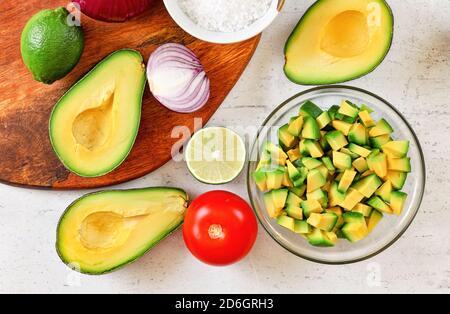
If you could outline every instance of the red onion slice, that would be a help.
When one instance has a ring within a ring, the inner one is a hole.
[[[73,2],[78,3],[82,12],[92,18],[103,21],[110,22],[123,22],[135,16],[140,14],[149,9],[152,5],[154,0],[73,0]]]
[[[199,60],[191,50],[184,46],[179,44],[170,43],[161,46],[151,55],[147,67],[147,75],[150,89],[155,98],[164,106],[173,111],[181,113],[189,113],[194,112],[202,108],[208,102],[210,95],[210,82],[202,65]]]

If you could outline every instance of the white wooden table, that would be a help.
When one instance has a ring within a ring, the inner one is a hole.
[[[347,266],[327,266],[311,263],[296,257],[281,248],[260,228],[258,240],[252,252],[242,263],[226,268],[213,268],[202,264],[193,258],[184,246],[180,231],[173,235],[137,262],[118,272],[100,277],[83,276],[69,271],[59,260],[54,250],[55,231],[58,220],[65,206],[85,192],[64,192],[29,190],[0,185],[0,292],[83,292],[214,293],[235,293],[374,292],[450,292],[450,74],[450,0],[390,0],[396,19],[394,44],[385,62],[372,74],[348,84],[367,89],[395,104],[411,123],[418,135],[425,152],[428,179],[425,198],[419,214],[413,224],[401,239],[389,249],[371,260]],[[264,33],[262,41],[251,63],[238,84],[215,115],[209,125],[259,125],[274,107],[287,98],[306,88],[288,82],[282,71],[284,42],[296,23],[312,1],[288,0],[284,10],[273,26]],[[164,185],[184,187],[193,196],[214,188],[196,182],[189,174],[183,163],[171,162],[159,170],[141,179],[119,186],[125,188]],[[248,198],[243,174],[236,182],[222,187]]]

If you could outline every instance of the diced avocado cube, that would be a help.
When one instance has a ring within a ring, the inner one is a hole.
[[[385,153],[396,158],[403,158],[407,156],[409,149],[410,142],[408,141],[391,141],[382,145],[381,148],[383,151]]]
[[[310,171],[309,170],[307,177],[307,192],[311,192],[325,185],[326,183],[326,179],[318,169],[314,169]]]
[[[289,191],[293,193],[299,197],[302,198],[306,191],[306,184],[301,185],[303,186],[297,187],[293,187],[289,188]]]
[[[344,201],[345,197],[345,194],[338,191],[338,183],[335,181],[334,180],[331,184],[328,195],[329,201],[329,206],[337,206]]]
[[[297,168],[288,160],[287,163],[287,170],[294,187],[299,187],[303,185],[307,176],[308,172],[306,168],[305,167]]]
[[[338,169],[343,170],[347,169],[351,169],[352,165],[352,161],[351,156],[348,155],[340,152],[333,151],[332,155],[333,157],[333,165]]]
[[[352,118],[356,118],[357,117],[359,112],[359,108],[358,108],[349,101],[342,101],[341,105],[340,106],[339,113]]]
[[[286,204],[290,205],[294,205],[295,206],[300,207],[300,205],[303,200],[297,195],[291,191],[289,191],[286,201]]]
[[[338,191],[342,193],[346,193],[348,189],[351,185],[357,173],[354,170],[346,169],[343,174],[338,186]]]
[[[333,174],[336,170],[330,157],[327,156],[322,158],[322,162],[325,166],[327,169],[329,173]]]
[[[372,211],[368,220],[367,227],[368,225],[368,232],[371,233],[382,219],[383,218],[383,214],[377,210],[372,210]]]
[[[281,213],[285,205],[286,200],[288,195],[288,190],[286,189],[278,189],[280,190],[275,190],[265,193],[263,197],[266,209],[268,213],[271,218],[277,218]]]
[[[279,165],[284,166],[288,157],[286,153],[279,147],[276,145],[270,142],[266,142],[264,146],[264,150],[266,151],[270,154],[271,160],[273,163],[277,163]]]
[[[310,244],[314,246],[321,247],[333,247],[335,244],[335,240],[334,238],[330,239],[325,232],[319,229],[313,227],[313,231],[309,234],[307,236],[308,239]]]
[[[303,212],[301,208],[297,206],[290,204],[288,204],[285,210],[286,210],[287,213],[289,217],[291,217],[295,219],[302,220],[303,218]]]
[[[348,213],[344,213],[343,216],[345,223],[361,223],[361,224],[365,223],[364,215],[360,213],[356,212],[346,212]]]
[[[376,125],[376,126],[370,129],[369,132],[369,136],[372,137],[376,137],[393,133],[394,131],[392,127],[385,119],[381,119]]]
[[[288,131],[289,125],[287,124],[283,126],[278,130],[278,137],[281,143],[284,147],[289,149],[295,146],[298,142],[297,138]]]
[[[370,216],[372,211],[372,207],[369,206],[365,204],[359,203],[352,209],[352,212],[355,212],[360,213],[364,215],[364,217],[368,217]]]
[[[343,215],[342,209],[338,206],[334,207],[333,207],[326,209],[326,212],[331,213],[333,213],[337,215],[338,216],[338,220],[334,228],[334,232],[335,231],[343,226],[345,222],[342,215]]]
[[[350,188],[346,194],[345,197],[344,201],[339,204],[341,207],[349,211],[353,210],[354,207],[364,199],[364,195],[359,192],[358,190],[351,188]]]
[[[329,172],[327,168],[324,164],[320,165],[319,167],[315,168],[315,169],[319,170],[322,175],[324,178],[328,178]]]
[[[366,110],[364,110],[359,112],[359,118],[360,118],[362,123],[366,128],[370,128],[375,126],[376,125],[370,114],[370,112]]]
[[[300,115],[305,117],[306,116],[312,117],[315,119],[321,115],[323,111],[322,110],[322,109],[310,101],[306,101],[301,107],[299,113]]]
[[[382,184],[382,182],[380,178],[375,174],[372,174],[368,176],[355,183],[351,188],[355,189],[361,193],[364,197],[369,198],[371,197]]]
[[[377,137],[369,138],[369,142],[371,147],[381,149],[383,145],[392,141],[390,134],[386,134],[386,135],[379,136]]]
[[[392,185],[394,189],[399,190],[400,190],[404,187],[405,181],[406,183],[407,174],[406,172],[392,171],[388,171],[388,172],[386,176],[386,180],[391,182]]]
[[[306,200],[301,203],[301,206],[303,210],[304,217],[308,218],[309,217],[311,213],[322,213],[323,211],[323,209],[320,203],[316,200]]]
[[[338,151],[342,148],[349,144],[345,136],[341,131],[336,130],[328,132],[325,136],[325,138],[331,147],[334,151]]]
[[[373,153],[367,157],[367,161],[369,169],[373,171],[381,178],[382,178],[386,177],[388,169],[387,160],[387,156],[383,153]]]
[[[341,131],[345,136],[348,136],[349,133],[353,125],[354,124],[338,120],[333,120],[332,122],[332,126],[337,130]]]
[[[280,189],[271,191],[272,192],[272,196],[274,200],[274,204],[275,204],[277,208],[284,208],[285,206],[288,194],[288,189],[282,188],[284,189]]]
[[[288,167],[284,167],[284,174],[282,184],[283,187],[293,187],[293,183],[289,176],[289,174],[287,168]]]
[[[294,231],[295,233],[300,234],[308,234],[310,233],[312,229],[310,225],[305,221],[300,220],[296,220],[295,222]]]
[[[304,123],[302,131],[302,137],[305,139],[320,140],[321,135],[320,133],[320,129],[315,119],[316,118],[309,117],[305,117],[304,119]]]
[[[387,158],[387,166],[388,170],[393,171],[407,172],[411,172],[411,167],[410,158],[406,157],[402,158]]]
[[[268,190],[273,190],[280,189],[283,185],[284,178],[285,172],[284,167],[277,167],[273,169],[271,168],[262,169],[266,172],[266,186]]]
[[[257,166],[256,171],[260,170],[262,168],[269,167],[271,163],[271,157],[270,153],[265,150],[263,150],[261,154],[260,160]]]
[[[322,165],[322,163],[320,160],[308,157],[303,157],[302,160],[303,165],[309,170],[312,170]]]
[[[296,137],[298,137],[300,136],[304,121],[304,120],[303,116],[301,116],[293,118],[289,124],[288,128],[288,132],[292,135]]]
[[[362,157],[367,157],[371,154],[371,150],[365,148],[356,144],[352,143],[350,143],[348,147],[350,151],[356,154],[357,154]]]
[[[331,119],[327,111],[325,111],[319,116],[318,116],[316,120],[320,129],[321,129],[325,128],[329,123],[330,125]]]
[[[266,177],[266,173],[260,169],[260,170],[255,171],[253,174],[253,178],[257,186],[260,191],[265,191],[267,190]]]
[[[369,140],[368,139],[368,134],[367,130],[363,125],[359,123],[354,123],[356,124],[353,124],[348,134],[348,138],[349,142],[363,146],[368,144]]]
[[[293,162],[301,158],[301,155],[298,147],[295,147],[287,152],[288,157],[291,162]]]
[[[307,149],[305,145],[305,141],[306,141],[305,139],[301,139],[299,143],[299,151],[301,156],[308,156],[310,155],[308,150]]]
[[[328,205],[328,197],[326,192],[325,192],[320,188],[316,190],[307,194],[306,196],[308,200],[315,200],[319,201],[319,202],[323,208],[326,208]]]
[[[283,215],[278,217],[277,222],[279,225],[292,231],[295,231],[295,219],[292,219],[294,218],[287,216]]]
[[[365,171],[369,170],[366,159],[363,157],[357,158],[359,159],[354,160],[352,164],[355,169],[360,173],[364,173]]]
[[[329,115],[331,119],[332,120],[338,119],[336,117],[336,115],[338,112],[340,108],[339,106],[335,105],[333,105],[328,111]]]
[[[385,213],[392,214],[393,212],[389,205],[386,204],[382,199],[377,196],[372,196],[367,202],[367,204],[376,209],[380,211]]]
[[[343,226],[341,230],[342,233],[346,239],[353,243],[358,242],[362,240],[367,237],[368,233],[368,229],[365,221],[364,219],[364,223],[348,223]]]
[[[394,214],[398,216],[402,214],[407,198],[407,194],[403,192],[398,191],[394,191],[391,193],[390,202],[390,206]]]
[[[390,202],[391,194],[393,190],[392,184],[390,181],[386,181],[379,187],[375,193],[375,195],[379,196],[380,197],[386,202]]]
[[[301,176],[300,171],[294,166],[290,160],[287,160],[286,162],[288,174],[292,181],[294,181],[298,180]]]
[[[312,158],[319,158],[323,156],[324,154],[322,148],[318,142],[311,140],[305,140],[304,144],[305,146]]]
[[[311,213],[311,214],[307,220],[307,223],[316,228],[325,231],[329,232],[333,230],[338,220],[338,216],[334,213],[322,213],[324,214]]]

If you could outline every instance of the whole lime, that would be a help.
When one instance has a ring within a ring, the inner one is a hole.
[[[21,40],[21,52],[23,61],[32,74],[35,80],[48,84],[51,84],[67,75],[75,66],[78,62],[84,49],[84,37],[82,27],[75,25],[69,16],[69,13],[64,7],[55,9],[42,11],[33,16],[26,25],[22,33]]]

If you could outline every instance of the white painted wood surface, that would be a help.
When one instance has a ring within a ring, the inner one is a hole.
[[[450,47],[450,0],[390,0],[396,21],[394,44],[385,62],[372,74],[347,84],[367,89],[395,104],[411,123],[419,137],[425,153],[428,179],[425,199],[416,220],[405,234],[394,246],[371,260],[352,265],[340,266],[326,266],[307,262],[292,255],[280,247],[260,228],[258,240],[250,256],[240,263],[226,268],[213,268],[202,264],[194,259],[184,246],[180,231],[174,234],[137,262],[118,272],[100,277],[83,276],[72,272],[59,261],[54,248],[56,226],[61,213],[68,204],[85,192],[64,192],[29,190],[0,185],[0,292],[54,292],[187,293],[251,293],[406,292],[450,292]],[[240,81],[211,121],[209,125],[258,125],[282,101],[305,88],[289,82],[282,72],[284,43],[291,30],[312,1],[288,0],[285,9],[270,29],[266,31],[254,58]],[[125,188],[165,185],[184,187],[193,196],[214,188],[196,182],[189,174],[183,163],[170,163],[142,179],[119,186]],[[220,187],[247,197],[245,178],[243,174],[236,182]]]

